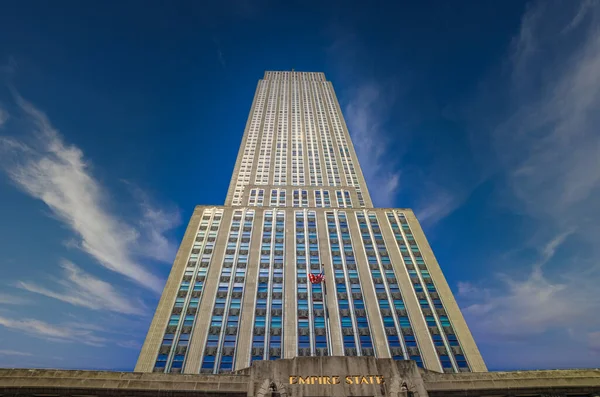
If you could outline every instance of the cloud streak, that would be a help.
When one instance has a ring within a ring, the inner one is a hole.
[[[591,354],[589,349],[597,349],[600,321],[589,313],[600,313],[597,286],[600,282],[600,251],[597,247],[600,230],[596,217],[600,210],[600,112],[600,1],[578,2],[538,2],[529,7],[522,19],[520,32],[513,41],[508,64],[507,100],[505,117],[491,130],[490,145],[499,170],[503,170],[507,186],[503,202],[527,217],[530,227],[538,231],[528,244],[541,247],[538,261],[526,261],[513,255],[509,263],[501,264],[506,270],[517,265],[519,273],[528,268],[530,273],[523,279],[508,274],[510,269],[497,277],[499,282],[482,288],[466,283],[459,284],[459,297],[463,304],[463,310],[478,340],[490,346],[503,340],[518,343],[520,355],[534,357],[533,345],[540,339],[561,334],[561,344],[569,349],[561,359],[562,366],[581,361],[582,354]],[[545,357],[535,364],[544,367],[553,364]],[[494,107],[486,114],[493,118],[499,107]],[[559,249],[567,253],[562,256],[557,255]],[[490,98],[478,98],[482,103]]]
[[[32,353],[16,351],[12,350],[0,350],[0,355],[7,356],[33,356],[33,354]]]
[[[368,183],[373,201],[377,206],[392,207],[399,187],[401,172],[389,166],[389,154],[386,150],[388,141],[386,139],[387,135],[382,124],[386,117],[386,103],[390,101],[383,92],[381,87],[374,83],[367,83],[354,89],[350,95],[344,111],[348,127],[364,176]]]
[[[53,341],[70,342],[78,342],[94,346],[102,346],[108,341],[104,338],[96,335],[91,331],[73,326],[67,327],[50,324],[46,322],[34,319],[13,319],[0,316],[0,325],[12,330],[22,332],[37,337]]]
[[[140,300],[132,299],[132,296],[125,296],[117,292],[110,284],[95,277],[85,272],[69,261],[63,261],[62,266],[66,277],[57,283],[62,286],[62,290],[52,290],[34,283],[22,281],[18,282],[17,286],[27,291],[55,299],[75,305],[96,310],[107,310],[125,314],[142,314],[146,308]]]
[[[33,132],[33,138],[30,144],[10,138],[0,138],[0,151],[3,159],[1,164],[15,185],[31,196],[44,202],[50,209],[53,215],[78,235],[77,246],[96,259],[98,263],[110,270],[120,274],[139,284],[159,293],[164,283],[136,261],[136,255],[149,257],[166,261],[171,259],[174,252],[173,245],[168,243],[162,233],[175,225],[176,216],[153,208],[145,203],[139,228],[134,227],[111,213],[108,208],[106,192],[91,173],[89,163],[85,158],[82,150],[75,146],[65,143],[63,137],[51,124],[45,114],[17,95],[17,102]],[[72,283],[74,279],[66,280]]]
[[[30,301],[21,297],[20,297],[13,295],[4,293],[0,293],[0,304],[14,305],[18,305],[30,303]]]
[[[500,285],[496,287],[481,288],[468,283],[459,283],[458,295],[467,304],[463,306],[463,312],[478,335],[483,341],[516,340],[525,339],[532,335],[538,335],[551,330],[584,327],[596,327],[600,324],[597,318],[588,314],[600,311],[600,300],[595,292],[597,288],[594,278],[588,280],[589,274],[566,277],[559,281],[550,280],[544,273],[541,265],[551,260],[559,246],[564,243],[567,235],[558,236],[543,247],[540,253],[541,261],[535,264],[530,274],[523,280],[516,279],[506,274],[499,274]]]

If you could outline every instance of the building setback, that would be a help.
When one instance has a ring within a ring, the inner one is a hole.
[[[418,366],[440,372],[486,372],[486,367],[418,221],[410,209],[374,208],[354,148],[332,85],[322,73],[268,71],[258,83],[224,206],[197,206],[192,215],[136,366],[136,371],[196,374],[218,374],[246,368],[254,361],[310,356],[365,356],[415,361]],[[308,276],[324,273],[324,283],[312,284]]]

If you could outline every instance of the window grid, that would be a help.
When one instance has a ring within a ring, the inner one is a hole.
[[[277,125],[277,136],[273,182],[274,185],[285,185],[287,182],[287,170],[288,136],[289,129],[288,122],[288,82],[284,80],[280,82],[279,111],[279,115]]]
[[[304,126],[306,134],[307,150],[309,170],[309,178],[311,186],[323,186],[323,179],[321,167],[321,161],[319,153],[319,148],[317,136],[317,131],[314,116],[315,112],[313,108],[312,95],[309,84],[305,81],[301,84],[303,88],[302,93],[303,104],[304,122]]]
[[[407,271],[421,305],[421,310],[425,317],[437,353],[444,372],[462,371],[467,373],[470,369],[450,322],[426,265],[406,218],[402,212],[388,212],[386,213]]]
[[[214,248],[215,242],[222,217],[223,211],[219,210],[214,211],[209,209],[204,209],[203,214],[180,286],[163,339],[154,368],[154,372],[182,372],[190,339],[198,308],[202,297],[203,286]],[[190,293],[190,284],[192,288]]]
[[[259,134],[264,110],[265,100],[268,88],[268,82],[263,80],[259,82],[259,86],[253,112],[251,116],[251,120],[239,170],[232,200],[232,205],[241,205],[244,187],[250,183],[251,172],[254,161]]]
[[[338,207],[343,208],[352,208],[352,205],[350,193],[348,190],[336,190],[336,198]]]
[[[339,172],[336,161],[331,134],[327,120],[322,97],[321,96],[319,90],[320,85],[315,81],[312,85],[312,92],[316,107],[317,124],[320,135],[328,184],[330,186],[336,186],[341,184],[339,176]]]
[[[294,190],[293,193],[293,207],[307,207],[309,206],[308,199],[308,192],[309,191],[300,189],[298,190]]]
[[[283,211],[276,211],[275,226],[273,228],[273,211],[266,211],[264,217],[256,300],[253,332],[251,350],[251,361],[270,359],[278,359],[282,357],[283,319],[283,269],[285,248],[284,243],[285,215]]]
[[[345,213],[338,213],[338,218],[337,220],[334,212],[326,212],[326,218],[329,237],[329,246],[332,262],[334,274],[334,280],[336,288],[336,294],[340,317],[340,323],[344,355],[349,356],[358,356],[363,355],[362,349],[358,348],[360,345],[360,331],[359,331],[356,318],[359,313],[366,317],[364,303],[358,309],[355,305],[354,296],[357,296],[362,303],[362,294],[359,296],[352,292],[349,272],[352,272],[353,278],[358,278],[356,263],[346,220]],[[345,241],[345,244],[341,244],[340,241]]]
[[[328,190],[318,189],[314,191],[315,207],[327,207],[325,208],[331,207],[330,195]]]
[[[340,114],[336,106],[337,100],[330,82],[322,82],[322,87],[324,92],[330,119],[336,139],[347,185],[352,186],[359,186],[358,179],[354,165],[352,161],[345,133],[341,121]]]
[[[270,202],[270,207],[285,207],[286,205],[286,189],[272,189],[271,191]]]
[[[236,343],[239,332],[239,320],[245,283],[245,277],[254,218],[254,210],[234,211],[224,258],[219,279],[219,284],[212,312],[211,322],[203,356],[201,368],[201,373],[223,373],[230,372],[235,364]]]
[[[260,150],[258,157],[255,180],[255,185],[265,185],[269,183],[269,177],[271,165],[271,156],[273,143],[275,124],[277,102],[279,90],[279,83],[276,81],[270,81],[270,89],[262,132],[262,137],[260,145]]]
[[[369,212],[366,217],[364,213],[357,213],[357,218],[370,271],[378,302],[379,309],[387,338],[388,346],[391,356],[394,360],[412,359],[422,366],[422,358],[416,340],[407,347],[406,336],[415,334],[410,319],[404,305],[404,297],[400,289],[382,234],[375,212]]]
[[[292,108],[291,112],[292,128],[292,185],[296,186],[300,185],[301,186],[305,185],[304,153],[303,150],[303,136],[301,122],[301,114],[298,84],[298,80],[293,80],[292,85]]]
[[[263,206],[264,202],[264,189],[251,189],[249,194],[248,201],[248,206]]]
[[[298,356],[329,355],[328,326],[325,320],[325,310],[322,286],[310,283],[308,279],[308,273],[319,274],[321,266],[316,221],[316,213],[312,211],[295,211],[296,247],[296,266],[297,298],[296,302],[298,318]]]

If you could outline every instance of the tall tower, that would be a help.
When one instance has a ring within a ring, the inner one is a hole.
[[[410,209],[374,208],[332,85],[322,73],[268,71],[258,84],[224,206],[197,206],[190,220],[141,352],[135,370],[145,372],[221,373],[248,367],[252,361],[320,355],[371,356],[414,360],[422,367],[441,372],[486,371],[486,367],[450,289],[416,218]],[[311,284],[309,274],[325,274],[324,283]]]

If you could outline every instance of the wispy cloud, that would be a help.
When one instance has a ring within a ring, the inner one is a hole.
[[[0,350],[0,355],[7,356],[33,356],[33,354],[28,352],[24,352],[12,350]]]
[[[511,61],[512,70],[511,83],[515,111],[498,128],[493,137],[495,147],[505,165],[511,170],[508,176],[513,193],[529,213],[537,217],[548,217],[562,225],[581,226],[582,215],[591,210],[600,211],[599,195],[600,179],[600,135],[597,130],[600,120],[600,65],[600,2],[550,3],[540,2],[530,8],[523,18],[520,36],[515,39]]]
[[[97,310],[107,310],[127,314],[142,314],[146,307],[140,299],[134,299],[130,296],[125,296],[116,291],[112,285],[93,276],[85,272],[69,261],[63,261],[62,265],[65,275],[64,279],[58,280],[58,284],[63,287],[61,290],[53,290],[34,283],[23,281],[18,281],[17,286],[25,290],[75,305]]]
[[[63,137],[51,124],[45,114],[17,95],[17,103],[24,114],[33,131],[31,142],[20,141],[12,138],[0,138],[1,165],[15,184],[26,193],[44,202],[56,217],[75,232],[79,239],[77,243],[80,248],[98,261],[103,266],[157,292],[162,289],[162,281],[137,262],[134,256],[138,255],[165,260],[169,260],[174,251],[161,233],[174,225],[174,215],[153,208],[145,203],[139,227],[135,227],[112,213],[107,204],[107,192],[92,175],[89,162],[78,147],[65,143]],[[143,248],[151,247],[148,242],[154,247],[149,251]],[[163,254],[162,249],[169,251]]]
[[[486,95],[507,100],[505,117],[492,130],[490,141],[493,155],[487,161],[497,160],[497,166],[506,176],[508,194],[503,193],[503,202],[527,217],[531,229],[538,231],[528,244],[541,247],[538,260],[529,262],[514,255],[501,266],[507,270],[499,277],[500,283],[481,282],[486,288],[477,287],[472,284],[459,284],[459,299],[463,302],[464,312],[479,341],[490,345],[498,341],[519,340],[520,355],[536,355],[529,350],[541,336],[549,338],[551,334],[572,335],[568,342],[561,335],[561,343],[571,349],[561,362],[572,363],[583,354],[573,346],[589,343],[592,348],[600,325],[600,321],[589,313],[600,313],[600,301],[596,288],[600,281],[600,251],[597,247],[600,230],[596,217],[600,210],[600,112],[600,1],[570,2],[541,2],[532,3],[523,16],[520,31],[513,41],[508,66],[509,76],[505,85],[508,91]],[[481,114],[493,119],[501,107],[494,106]],[[515,277],[513,271],[522,273],[524,269],[529,272],[526,278]],[[556,256],[558,248],[567,250],[568,255]],[[554,365],[550,362],[538,361],[537,365]],[[485,103],[491,98],[481,97],[477,101]]]
[[[395,76],[385,79],[373,79],[357,67],[361,58],[367,56],[368,50],[354,30],[334,22],[328,29],[332,40],[327,52],[337,70],[338,88],[343,87],[337,92],[347,126],[374,204],[378,206],[392,207],[399,189],[401,176],[399,160],[401,153],[390,151],[393,135],[387,125],[398,94],[397,89],[398,85]]]
[[[506,274],[497,275],[501,284],[493,288],[488,281],[486,289],[467,283],[459,283],[458,295],[465,304],[462,310],[478,336],[485,341],[516,340],[558,329],[578,329],[578,332],[585,332],[586,328],[600,326],[599,319],[588,314],[600,312],[600,299],[595,292],[597,288],[596,280],[589,274],[579,274],[577,270],[571,275],[554,280],[549,279],[544,273],[542,266],[551,260],[559,246],[565,242],[568,234],[562,234],[548,242],[540,251],[540,261],[534,264],[530,273],[525,279],[517,279]],[[575,265],[572,269],[578,269]]]
[[[95,335],[92,331],[73,326],[68,327],[57,325],[34,319],[16,319],[0,316],[0,325],[12,330],[22,332],[37,337],[53,341],[72,342],[77,342],[95,346],[103,346],[107,341],[105,338]]]
[[[25,304],[30,303],[30,301],[24,298],[17,296],[5,293],[0,293],[0,304],[17,305]]]
[[[427,189],[429,194],[422,194],[426,197],[421,200],[418,206],[415,210],[417,216],[421,224],[425,226],[430,226],[435,224],[453,212],[463,201],[465,195],[459,195],[456,191],[452,191],[436,184],[435,187]]]
[[[346,120],[351,137],[373,200],[376,205],[386,207],[394,206],[394,200],[398,191],[401,174],[399,170],[393,166],[390,160],[390,154],[387,150],[389,142],[389,135],[383,126],[388,116],[387,111],[391,99],[383,91],[382,87],[375,83],[367,83],[352,90],[348,96],[349,100],[345,108]]]

